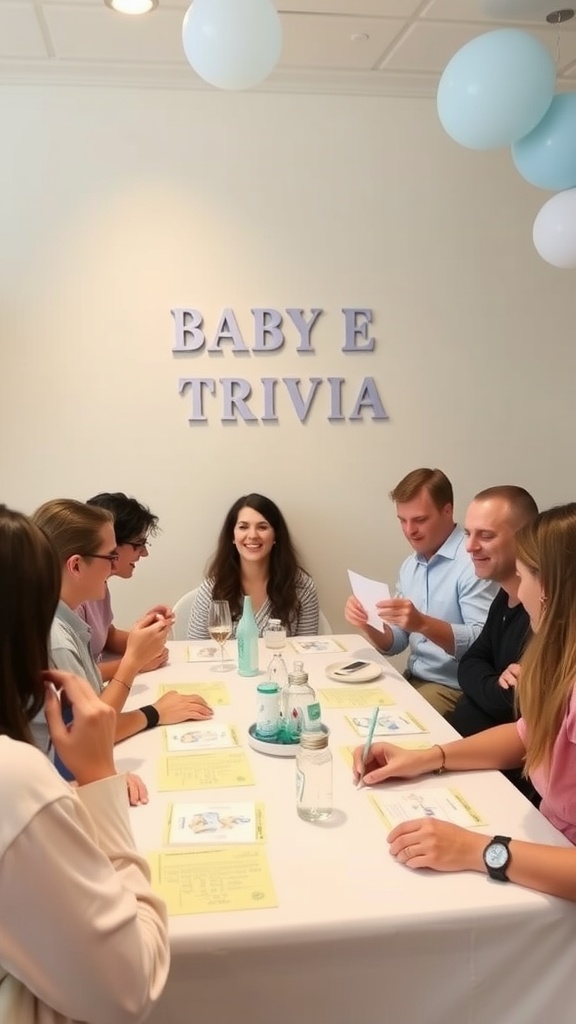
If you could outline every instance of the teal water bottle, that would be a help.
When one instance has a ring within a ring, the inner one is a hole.
[[[259,670],[258,653],[258,631],[253,611],[250,597],[244,596],[243,613],[237,628],[238,668],[240,676],[256,676]]]

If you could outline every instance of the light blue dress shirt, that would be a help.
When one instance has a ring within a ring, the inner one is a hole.
[[[411,651],[408,661],[408,672],[419,679],[443,684],[458,690],[457,671],[458,661],[480,633],[486,619],[489,608],[499,588],[496,583],[480,579],[476,576],[471,558],[465,547],[465,531],[457,525],[442,546],[428,561],[420,554],[416,553],[408,557],[401,567],[395,596],[409,599],[420,612],[451,624],[454,636],[455,654],[451,655],[419,633],[409,633],[401,628],[390,626],[395,640],[385,654],[392,655],[400,653],[409,645]]]

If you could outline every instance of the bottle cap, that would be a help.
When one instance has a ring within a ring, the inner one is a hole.
[[[257,692],[270,695],[271,694],[275,694],[279,692],[279,688],[278,684],[272,681],[267,681],[261,683],[257,685]]]
[[[308,683],[308,673],[304,669],[303,661],[294,660],[293,670],[289,674],[289,681],[294,682],[301,682]]]
[[[300,744],[302,748],[311,750],[327,748],[328,744],[328,733],[323,731],[305,732],[304,730],[300,735]]]

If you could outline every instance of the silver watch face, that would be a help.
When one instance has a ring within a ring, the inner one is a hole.
[[[509,852],[507,846],[498,842],[490,844],[486,849],[485,854],[485,861],[488,866],[495,869],[499,869],[503,867],[507,864],[509,857]]]

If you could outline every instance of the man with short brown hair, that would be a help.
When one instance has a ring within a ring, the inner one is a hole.
[[[389,655],[401,653],[409,645],[411,650],[406,676],[425,698],[443,715],[454,708],[460,696],[457,674],[458,661],[480,633],[497,588],[492,582],[478,579],[466,550],[464,530],[454,522],[452,484],[441,470],[424,468],[412,471],[392,490],[391,497],[396,503],[397,516],[405,536],[415,552],[401,566],[395,597],[378,602],[377,611],[383,621],[382,632],[367,625],[367,612],[353,595],[348,599],[345,610],[347,620],[362,631],[378,650]]]

